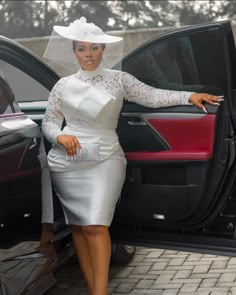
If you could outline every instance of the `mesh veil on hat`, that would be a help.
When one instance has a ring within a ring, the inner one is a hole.
[[[80,19],[76,20],[68,26],[54,26],[53,31],[44,54],[43,57],[59,65],[70,69],[76,71],[80,68],[80,66],[74,54],[73,49],[72,40],[93,43],[106,44],[103,54],[102,65],[105,68],[111,68],[119,62],[122,58],[122,53],[123,45],[122,38],[106,34],[99,27],[92,23],[87,23],[86,17],[81,17]]]

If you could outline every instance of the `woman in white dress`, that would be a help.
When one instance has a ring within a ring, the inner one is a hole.
[[[45,136],[53,145],[48,155],[48,159],[53,185],[63,207],[67,221],[71,225],[74,247],[85,279],[88,287],[88,295],[108,295],[108,276],[111,248],[109,229],[117,201],[120,195],[125,178],[126,161],[116,133],[117,122],[124,98],[129,101],[153,108],[181,105],[195,104],[204,110],[203,101],[213,104],[219,104],[220,98],[209,94],[165,90],[153,88],[139,81],[128,73],[104,68],[101,63],[103,56],[105,44],[119,42],[121,38],[104,34],[101,29],[91,23],[87,23],[84,17],[67,27],[53,27],[59,35],[73,41],[73,48],[74,54],[80,65],[80,70],[75,74],[60,79],[51,91],[46,112],[42,124],[42,129]],[[51,217],[42,222],[52,223]],[[66,126],[61,130],[65,118]]]

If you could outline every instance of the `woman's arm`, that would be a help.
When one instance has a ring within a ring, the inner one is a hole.
[[[123,71],[122,76],[122,81],[125,99],[129,101],[134,102],[141,105],[152,108],[156,108],[173,106],[182,105],[189,105],[194,104],[206,112],[203,102],[204,101],[213,105],[215,105],[222,100],[219,97],[205,93],[197,93],[184,91],[180,91],[161,89],[155,88],[141,82],[133,76]]]
[[[147,107],[154,108],[173,106],[178,105],[190,105],[189,98],[194,92],[179,91],[162,89],[155,88],[141,82],[133,76],[127,73],[123,72],[123,80],[122,78],[125,99],[129,101],[134,102]]]
[[[62,125],[64,118],[64,116],[61,110],[62,98],[62,93],[65,87],[65,80],[61,78],[55,85],[52,90],[50,94],[46,111],[44,118],[42,122],[42,131],[45,136],[51,143],[55,144],[59,144],[63,146],[70,157],[76,154],[78,149],[80,149],[80,145],[78,139],[73,135],[64,134],[61,130]]]
[[[62,96],[62,92],[65,86],[65,81],[61,78],[55,85],[51,91],[49,96],[48,103],[44,117],[42,123],[42,131],[45,136],[50,142],[54,144],[58,144],[57,140],[57,136],[62,134],[62,133],[61,129],[64,118],[62,111],[61,113]]]

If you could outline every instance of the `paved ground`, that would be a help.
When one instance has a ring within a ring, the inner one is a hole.
[[[109,286],[110,294],[115,295],[124,295],[128,294],[137,295],[205,295],[236,295],[236,258],[221,256],[172,251],[139,247],[133,261],[125,267],[119,267],[111,266],[110,271]],[[75,257],[73,257],[56,272],[57,284],[47,295],[82,295],[86,294],[83,280]]]

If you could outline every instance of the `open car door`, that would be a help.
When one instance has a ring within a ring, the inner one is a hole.
[[[40,134],[40,128],[37,121],[22,109],[19,105],[23,100],[26,104],[31,102],[33,110],[34,100],[46,100],[48,96],[50,87],[57,81],[58,77],[36,58],[20,45],[4,37],[0,37],[0,79],[4,80],[8,85],[9,91],[14,99],[14,103],[9,102],[9,107],[6,103],[7,99],[1,93],[0,98],[0,184],[0,247],[8,247],[15,244],[18,235],[22,238],[34,240],[33,236],[25,236],[26,229],[31,227],[31,234],[38,237],[40,230],[41,208],[41,181],[40,177],[41,171],[40,165],[37,157],[39,152]],[[7,237],[4,235],[11,229],[14,231]]]
[[[234,95],[235,83],[236,55],[234,41],[230,22],[220,22],[220,23],[201,25],[164,34],[145,44],[126,57],[123,62],[123,70],[130,73],[143,82],[157,88],[203,92],[224,96],[224,101],[219,105],[214,106],[206,105],[207,113],[194,106],[182,106],[159,109],[152,109],[128,102],[124,103],[119,122],[118,131],[119,137],[128,161],[127,176],[121,198],[116,211],[112,229],[113,237],[120,241],[173,248],[226,251],[235,254],[235,216],[234,188],[235,172],[235,134],[236,119],[235,114],[236,108]]]
[[[1,81],[0,102],[0,294],[9,295],[35,294],[40,295],[45,293],[56,282],[52,273],[54,266],[67,258],[72,252],[70,246],[65,250],[59,259],[51,246],[49,251],[38,251],[39,242],[41,233],[41,170],[38,158],[41,132],[39,124],[45,111],[46,102],[50,90],[59,78],[56,74],[20,45],[6,38],[0,36],[0,77]],[[8,89],[11,95],[3,95],[2,86]],[[60,207],[57,207],[59,211],[55,210],[55,219],[60,215]],[[24,110],[19,106],[21,102],[25,105]],[[28,112],[24,112],[28,105]]]

